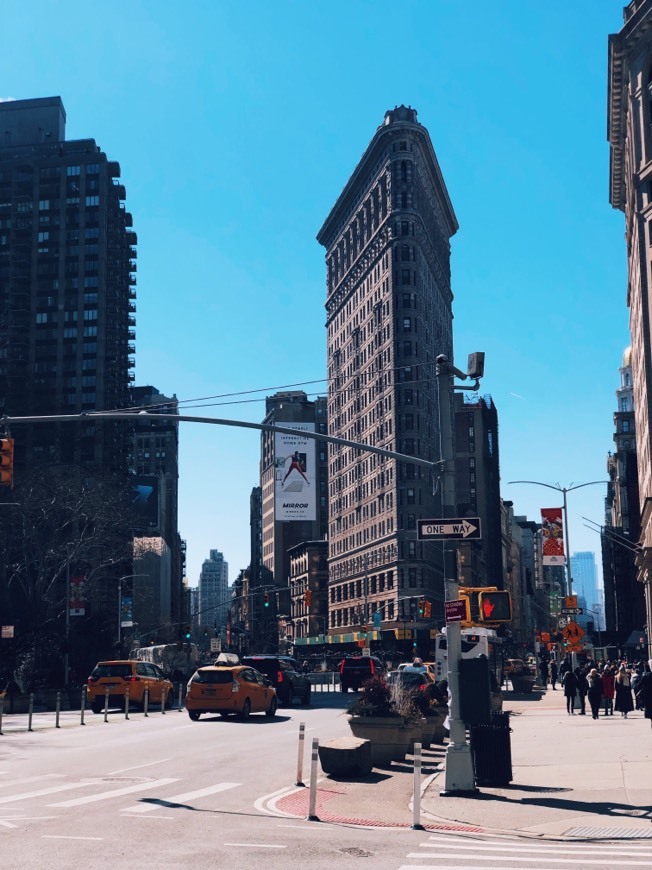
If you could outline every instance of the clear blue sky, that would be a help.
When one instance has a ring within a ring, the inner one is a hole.
[[[623,0],[527,2],[336,0],[222,2],[215,0],[90,3],[36,1],[3,5],[0,33],[0,97],[26,98],[60,95],[67,111],[67,138],[94,137],[110,158],[119,161],[139,242],[136,380],[184,400],[257,390],[254,395],[217,399],[187,413],[261,421],[265,397],[278,387],[325,378],[325,268],[317,232],[388,108],[403,103],[413,106],[430,133],[461,228],[452,242],[456,361],[462,368],[470,351],[486,351],[486,374],[481,392],[491,394],[499,412],[502,492],[518,512],[539,521],[539,508],[559,505],[557,494],[541,487],[509,486],[506,481],[525,478],[564,485],[606,478],[606,452],[611,449],[618,369],[629,340],[623,216],[608,203],[609,150],[606,140],[607,35],[621,29]],[[254,433],[185,423],[180,434],[180,530],[188,545],[188,579],[193,586],[211,547],[223,551],[232,579],[249,561],[249,494],[258,481],[259,437]],[[594,485],[569,494],[571,549],[599,551],[599,538],[581,518],[603,522],[605,489]],[[325,381],[305,390],[325,394]]]

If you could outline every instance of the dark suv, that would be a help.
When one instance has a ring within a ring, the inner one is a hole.
[[[350,689],[356,691],[360,689],[363,683],[367,681],[376,674],[384,674],[384,667],[380,659],[374,656],[351,656],[345,658],[340,662],[339,669],[341,691],[346,692]]]
[[[250,655],[242,658],[241,663],[257,670],[269,679],[276,690],[279,703],[287,706],[291,704],[294,698],[298,697],[303,705],[309,705],[311,697],[311,684],[307,674],[303,673],[297,661],[289,656],[263,655]]]

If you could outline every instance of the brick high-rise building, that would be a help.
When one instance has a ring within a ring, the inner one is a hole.
[[[652,343],[652,310],[649,303],[652,283],[652,0],[634,0],[624,8],[624,23],[620,33],[609,35],[608,110],[608,137],[611,149],[609,198],[612,206],[624,212],[628,276],[626,301],[630,311],[631,355],[640,509],[640,548],[636,560],[639,581],[644,584],[646,604],[641,620],[647,623],[648,655],[652,655],[652,517]]]
[[[418,122],[416,110],[403,106],[388,111],[316,237],[326,250],[327,287],[328,435],[364,442],[436,462],[439,458],[439,408],[435,380],[435,359],[440,353],[453,360],[450,240],[458,225],[427,129]],[[329,523],[329,631],[356,629],[378,609],[386,629],[410,614],[410,598],[427,597],[433,603],[433,619],[443,619],[443,572],[441,544],[416,541],[417,519],[441,516],[441,496],[430,473],[423,466],[329,445],[330,518]]]
[[[65,111],[60,97],[0,102],[0,401],[0,412],[12,416],[62,414],[127,408],[134,361],[136,235],[131,228],[133,220],[123,204],[126,196],[118,163],[109,159],[93,139],[65,140]],[[129,425],[123,422],[90,420],[81,423],[14,426],[16,469],[57,463],[92,466],[127,473],[130,449]]]

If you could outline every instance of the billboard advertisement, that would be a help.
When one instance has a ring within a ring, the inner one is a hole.
[[[563,508],[549,508],[547,509],[541,509],[542,519],[543,551],[543,566],[563,566],[565,563],[562,518]]]
[[[283,521],[314,521],[316,517],[316,443],[314,439],[307,438],[300,433],[316,431],[313,423],[288,423],[278,422],[278,425],[296,430],[297,435],[275,432],[275,519]]]
[[[134,475],[132,485],[132,501],[135,511],[135,530],[146,533],[159,528],[159,477],[152,475]]]

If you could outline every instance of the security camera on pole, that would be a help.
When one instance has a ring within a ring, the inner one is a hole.
[[[444,519],[453,517],[456,510],[455,469],[451,394],[456,389],[479,390],[479,380],[484,372],[484,353],[469,354],[467,373],[462,372],[450,363],[444,355],[437,356],[436,376],[439,402],[441,474]],[[449,796],[476,792],[472,759],[469,745],[466,740],[466,729],[460,714],[459,664],[461,657],[461,628],[458,619],[447,622],[448,671],[447,675],[449,694],[449,724],[450,738],[446,753],[445,784],[441,796]],[[468,531],[464,521],[449,520],[435,527],[441,529],[444,542],[444,559],[446,602],[458,601],[459,597],[455,538],[466,537]],[[476,382],[470,387],[456,386],[453,382],[455,377],[465,380],[470,377]],[[479,520],[477,524],[479,535]]]

